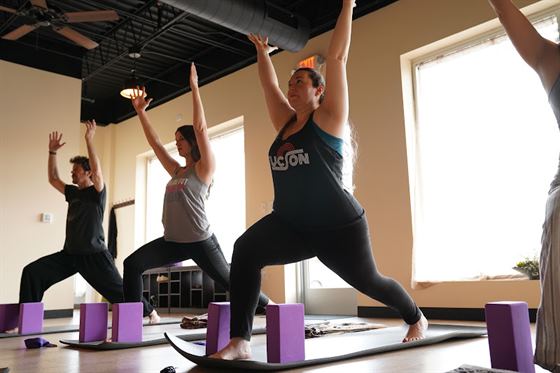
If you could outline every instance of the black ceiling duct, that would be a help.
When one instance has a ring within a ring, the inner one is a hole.
[[[305,18],[269,4],[264,0],[161,0],[163,2],[207,20],[243,34],[253,33],[268,36],[270,44],[285,50],[296,52],[303,48],[309,39],[310,29],[309,21]]]

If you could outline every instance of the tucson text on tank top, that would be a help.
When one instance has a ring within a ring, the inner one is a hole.
[[[312,114],[302,129],[283,140],[284,127],[280,132],[269,150],[269,162],[271,167],[275,194],[273,208],[275,213],[288,222],[304,229],[318,229],[336,227],[353,221],[363,214],[363,209],[353,196],[344,189],[342,181],[342,173],[343,157],[325,141],[325,132],[321,130],[313,120]]]
[[[212,235],[205,211],[205,200],[208,190],[208,186],[199,179],[196,174],[194,168],[189,168],[185,173],[173,176],[166,186],[163,209],[162,220],[164,228],[164,239],[168,241],[185,243],[202,241],[208,238]]]
[[[549,94],[549,103],[551,106],[558,124],[560,125],[560,75],[555,82]],[[550,187],[550,191],[560,186],[560,159],[559,161],[559,166],[556,175],[553,180]]]

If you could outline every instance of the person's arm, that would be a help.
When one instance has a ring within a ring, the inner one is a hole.
[[[62,133],[60,134],[56,131],[49,133],[49,144],[48,167],[48,180],[51,185],[57,190],[64,195],[64,190],[66,184],[60,179],[57,166],[57,152],[65,143],[61,143]]]
[[[135,89],[131,97],[131,101],[141,123],[145,136],[150,146],[154,151],[156,156],[169,175],[174,176],[180,165],[176,160],[172,158],[160,141],[149,120],[146,110],[152,100],[151,98],[146,101],[145,87]]]
[[[560,71],[560,54],[558,50],[558,46],[553,42],[544,38],[540,35],[529,21],[513,3],[511,0],[488,0],[505,29],[510,39],[518,52],[528,65],[536,71],[540,77],[547,92],[551,89]]]
[[[352,15],[355,4],[355,0],[342,0],[342,8],[336,23],[330,42],[326,58],[326,78],[325,96],[323,102],[317,110],[314,118],[319,126],[326,132],[338,137],[342,137],[345,125],[348,119],[349,111],[348,86],[347,80],[346,67],[349,52],[351,37]]]
[[[95,120],[83,122],[86,126],[86,131],[85,138],[88,154],[89,162],[91,170],[91,178],[94,186],[97,191],[100,192],[104,189],[104,183],[102,171],[99,158],[95,149],[93,140],[95,135],[96,128],[96,124]]]
[[[198,77],[196,68],[193,62],[191,63],[190,74],[190,84],[192,96],[193,112],[193,123],[194,131],[200,154],[200,160],[196,163],[195,168],[198,177],[209,186],[211,184],[213,175],[215,170],[215,157],[213,152],[208,134],[206,119],[198,85]]]
[[[269,55],[275,48],[268,45],[268,37],[253,34],[249,34],[249,39],[255,46],[257,53],[257,60],[258,72],[268,110],[269,116],[276,131],[279,132],[282,128],[295,113],[295,111],[290,105],[286,97],[280,89],[279,84],[275,70]]]

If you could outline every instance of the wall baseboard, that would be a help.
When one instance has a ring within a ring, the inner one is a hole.
[[[420,307],[427,319],[450,320],[477,321],[485,321],[484,308],[451,308],[429,307]],[[358,306],[358,317],[379,318],[401,318],[401,316],[395,311],[386,307]],[[531,322],[535,322],[537,309],[533,308],[529,308],[529,317]]]
[[[45,310],[44,313],[44,319],[60,318],[73,317],[73,309],[57,309],[55,310]]]

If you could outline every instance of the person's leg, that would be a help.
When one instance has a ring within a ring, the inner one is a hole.
[[[231,340],[225,348],[210,357],[232,360],[249,358],[251,354],[249,342],[251,335],[253,319],[259,296],[261,281],[261,269],[268,265],[274,265],[285,264],[309,258],[314,255],[303,244],[301,237],[288,225],[279,220],[275,215],[271,214],[263,218],[247,230],[235,243],[230,276],[231,282],[230,290],[231,306],[230,334]]]
[[[138,249],[124,260],[124,298],[126,302],[134,302],[142,300],[144,304],[144,316],[153,315],[154,310],[153,306],[142,297],[142,291],[143,287],[142,280],[142,276],[143,272],[151,268],[156,268],[168,264],[190,259],[189,250],[184,249],[184,244],[166,241],[161,237],[146,244]]]
[[[78,271],[87,282],[106,299],[112,304],[125,302],[123,291],[123,281],[111,255],[106,249],[104,251],[89,255],[82,255],[76,257]],[[149,304],[146,299],[142,299],[145,309]]]
[[[230,290],[230,267],[225,258],[215,235],[212,235],[209,239],[195,244],[191,250],[192,258],[198,266],[216,282],[226,289]],[[266,306],[270,302],[267,296],[261,292],[259,296],[258,305],[262,307]]]
[[[543,225],[542,244],[539,267],[541,288],[541,300],[537,314],[536,331],[536,342],[534,362],[545,369],[552,371],[560,371],[560,285],[558,268],[560,268],[560,188],[556,188],[547,198],[545,220]]]
[[[77,272],[71,256],[61,251],[43,257],[25,266],[22,272],[20,286],[19,303],[34,302],[41,302],[45,291],[51,286],[69,277]]]
[[[319,260],[352,286],[361,292],[399,312],[407,324],[411,325],[405,341],[423,338],[423,333],[427,326],[427,322],[421,312],[405,289],[393,279],[382,275],[378,272],[372,253],[368,226],[365,214],[361,219],[346,226],[323,232],[317,232],[310,235],[308,245],[312,246]]]

